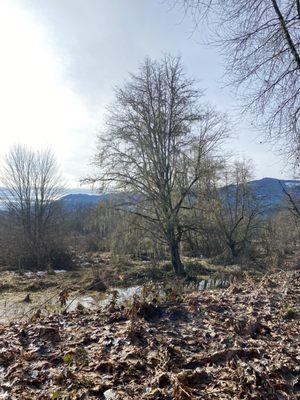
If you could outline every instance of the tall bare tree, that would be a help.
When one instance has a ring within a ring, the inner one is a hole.
[[[270,140],[286,139],[283,151],[294,158],[299,165],[300,147],[299,116],[300,110],[300,0],[175,0],[175,3],[183,5],[186,11],[191,12],[195,19],[196,24],[206,21],[213,35],[213,41],[219,44],[221,50],[227,62],[227,69],[229,81],[238,87],[246,110],[254,111],[259,118],[257,122],[267,128],[268,136]]]
[[[15,245],[27,254],[20,254],[20,256],[29,257],[34,267],[39,267],[45,260],[49,248],[50,242],[55,232],[57,219],[56,215],[57,206],[55,202],[62,193],[62,183],[53,154],[49,151],[35,152],[22,145],[17,145],[12,147],[5,160],[5,164],[3,169],[1,180],[4,187],[3,194],[5,200],[7,212],[14,222],[16,229],[18,228],[24,248],[23,250],[20,242]]]
[[[158,62],[147,59],[136,75],[131,75],[130,79],[123,87],[116,90],[116,100],[109,110],[106,130],[99,138],[99,148],[94,162],[99,168],[99,174],[96,179],[114,190],[129,193],[125,210],[132,212],[144,219],[143,227],[156,234],[159,239],[168,246],[175,274],[182,274],[184,270],[180,255],[180,243],[186,228],[184,209],[190,205],[187,200],[192,194],[193,187],[207,172],[207,159],[213,156],[215,150],[226,135],[227,129],[226,119],[211,108],[200,103],[202,92],[195,87],[194,82],[186,77],[179,58],[166,57]]]

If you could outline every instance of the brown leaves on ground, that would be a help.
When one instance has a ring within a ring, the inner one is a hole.
[[[37,325],[33,319],[26,323],[17,322],[0,326],[0,399],[36,399],[40,400],[55,399],[140,399],[188,400],[193,399],[295,400],[300,398],[299,296],[300,292],[300,274],[296,272],[283,272],[264,279],[258,283],[251,279],[223,290],[214,290],[168,299],[163,303],[147,302],[147,296],[141,300],[134,298],[131,308],[118,307],[117,303],[105,310],[93,311],[81,310],[66,314],[44,317],[39,316]]]
[[[63,289],[59,294],[59,299],[61,307],[65,307],[67,305],[67,301],[69,297],[69,293],[67,289]]]

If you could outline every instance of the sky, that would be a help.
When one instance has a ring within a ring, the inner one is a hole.
[[[224,63],[216,47],[204,45],[206,37],[205,32],[195,31],[193,21],[178,7],[172,7],[169,0],[0,0],[0,160],[3,160],[10,147],[17,143],[25,144],[34,149],[49,148],[55,153],[63,175],[69,187],[78,187],[81,179],[93,172],[91,162],[96,149],[97,135],[103,128],[106,108],[114,98],[114,88],[121,85],[131,72],[136,72],[139,66],[147,56],[155,59],[160,58],[165,54],[180,55],[188,75],[194,78],[199,86],[205,90],[205,99],[222,112],[227,112],[236,123],[232,137],[225,147],[237,156],[252,159],[255,166],[255,178],[265,177],[291,178],[292,174],[269,144],[261,143],[263,132],[255,131],[251,119],[237,113],[239,104],[233,89],[224,86]]]

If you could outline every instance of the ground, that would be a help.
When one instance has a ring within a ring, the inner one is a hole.
[[[24,271],[8,271],[6,267],[2,267],[0,286],[0,321],[24,317],[38,309],[47,306],[51,312],[55,306],[59,308],[59,294],[64,290],[68,292],[70,301],[76,299],[73,306],[83,297],[90,296],[98,302],[105,297],[104,288],[118,288],[142,285],[146,282],[167,282],[177,280],[169,262],[162,262],[156,263],[125,258],[116,260],[108,253],[85,253],[75,257],[75,268],[68,271],[60,270],[56,272],[50,271],[40,273]],[[241,267],[229,265],[217,265],[206,259],[184,258],[184,262],[187,268],[189,281],[196,282],[211,278],[225,281],[241,274]],[[177,282],[178,286],[182,284],[181,280]],[[24,302],[24,299],[30,300]],[[99,285],[102,281],[103,285]]]
[[[73,312],[64,312],[43,316],[37,313],[26,320],[0,325],[0,398],[16,400],[36,399],[40,400],[53,399],[160,399],[171,400],[200,399],[244,399],[271,400],[300,399],[300,367],[299,315],[300,275],[299,270],[266,274],[261,280],[250,277],[241,282],[232,282],[228,288],[191,293],[182,295],[176,290],[170,290],[162,296],[155,286],[145,286],[140,296],[135,296],[132,302],[125,307],[118,305],[115,297],[104,309],[92,310],[80,308]]]

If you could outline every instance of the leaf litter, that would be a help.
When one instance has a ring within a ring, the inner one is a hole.
[[[105,309],[91,310],[80,307],[75,311],[44,316],[39,312],[27,320],[0,324],[0,399],[62,399],[66,400],[81,399],[159,399],[172,400],[207,399],[258,399],[283,400],[300,398],[300,310],[299,306],[300,284],[300,271],[287,271],[268,275],[258,282],[253,278],[231,284],[229,288],[180,295],[171,290],[163,299],[153,285],[145,286],[140,295],[135,295],[131,303],[126,305],[118,305],[115,295]],[[60,295],[60,301],[64,306],[67,294]]]

